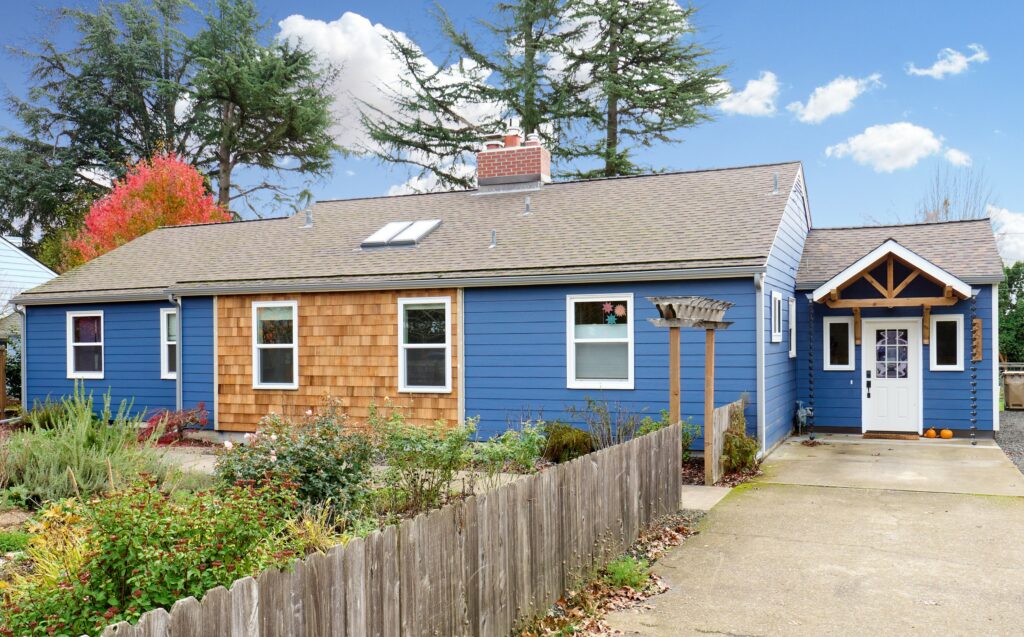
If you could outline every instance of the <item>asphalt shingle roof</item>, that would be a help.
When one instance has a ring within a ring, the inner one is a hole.
[[[360,282],[370,286],[387,281],[606,272],[732,267],[763,268],[800,163],[767,165],[550,184],[530,193],[483,194],[473,191],[318,202],[314,207],[314,227],[304,228],[304,214],[269,220],[158,229],[20,296],[19,302],[44,301],[48,298],[89,298],[130,294],[160,294],[169,288],[259,287],[290,282]],[[360,249],[361,241],[390,221],[440,219],[443,223],[418,246]],[[780,193],[771,193],[777,174]],[[496,234],[496,247],[490,248],[492,229]],[[524,215],[528,195],[531,211]]]
[[[889,239],[893,239],[905,247],[966,282],[989,282],[1001,279],[1003,271],[990,221],[986,219],[887,226],[812,229],[807,238],[797,276],[797,288],[813,290]]]

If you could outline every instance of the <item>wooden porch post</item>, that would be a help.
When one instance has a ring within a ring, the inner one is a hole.
[[[705,481],[706,485],[713,486],[715,473],[714,463],[719,460],[714,452],[708,452],[717,448],[715,438],[716,434],[713,419],[714,406],[715,344],[715,329],[706,329],[705,350],[704,415],[704,423],[703,430],[705,451],[704,455]]]
[[[669,327],[669,342],[670,354],[669,358],[670,372],[670,402],[669,411],[670,423],[675,424],[681,422],[681,404],[680,369],[681,365],[680,340],[680,330],[679,326]]]

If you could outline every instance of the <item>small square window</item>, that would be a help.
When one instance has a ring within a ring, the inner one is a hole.
[[[850,371],[855,369],[854,356],[853,317],[825,317],[823,321],[824,335],[824,370],[829,371]]]
[[[932,314],[930,324],[930,369],[934,371],[964,371],[964,323],[963,315],[936,315]]]

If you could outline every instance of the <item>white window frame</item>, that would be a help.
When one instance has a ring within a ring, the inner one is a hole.
[[[572,389],[620,390],[634,390],[634,366],[634,298],[632,293],[613,293],[611,294],[589,294],[567,295],[566,300],[567,377],[567,388]],[[574,307],[577,302],[593,302],[595,301],[606,301],[610,302],[623,301],[627,303],[627,337],[623,339],[575,339],[575,316]],[[628,359],[628,378],[624,380],[577,379],[575,367],[575,347],[577,342],[586,343],[627,343]]]
[[[168,339],[167,327],[168,317],[173,314],[177,323],[177,312],[176,308],[161,308],[160,313],[160,343],[161,379],[169,380],[173,380],[177,378],[177,373],[169,369],[170,363],[170,359],[168,355],[168,345],[172,343]],[[180,333],[174,343],[180,350]]]
[[[823,362],[825,371],[851,371],[855,370],[854,317],[839,317],[833,316],[823,318]],[[830,324],[844,323],[848,325],[848,350],[849,354],[848,358],[849,364],[844,365],[832,364],[830,360],[830,349],[829,345],[830,337]]]
[[[451,296],[442,297],[410,297],[398,299],[398,347],[399,393],[451,393],[452,389],[451,313]],[[406,306],[434,304],[443,303],[445,314],[445,341],[443,345],[439,344],[407,344],[403,342],[405,330],[405,310]],[[405,351],[411,349],[443,349],[445,353],[445,384],[441,386],[407,386],[407,375]]]
[[[105,370],[105,319],[103,310],[93,310],[91,311],[71,311],[66,313],[67,337],[66,341],[67,379],[103,379]],[[74,336],[73,323],[75,318],[85,318],[88,317],[100,317],[100,341],[96,343],[82,343],[83,346],[99,346],[101,351],[101,371],[76,371],[74,365]]]
[[[252,376],[254,389],[289,390],[299,389],[299,332],[298,303],[294,300],[286,300],[284,301],[253,301],[252,306]],[[293,322],[293,342],[289,344],[258,344],[258,309],[271,307],[287,307],[292,310]],[[293,349],[293,383],[260,383],[260,375],[259,354],[261,349]]]
[[[783,339],[782,299],[783,299],[781,292],[775,291],[771,291],[771,343],[781,343]]]
[[[796,300],[793,296],[788,299],[788,317],[789,347],[789,358],[795,358],[797,355],[797,341]]]
[[[932,314],[930,318],[930,334],[929,345],[930,371],[964,371],[965,346],[964,341],[964,314]],[[941,365],[937,363],[937,323],[941,321],[954,321],[957,325],[957,363],[953,365]]]

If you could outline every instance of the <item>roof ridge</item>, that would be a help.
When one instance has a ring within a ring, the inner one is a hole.
[[[810,231],[825,231],[846,230],[869,229],[900,228],[908,227],[948,225],[952,224],[967,223],[990,222],[989,216],[984,218],[968,219],[959,219],[936,221],[930,221],[873,225],[845,226],[817,227],[812,227]]]
[[[784,161],[744,165],[655,172],[630,175],[624,175],[550,182],[543,187],[550,187],[618,180],[624,180],[642,178],[651,178],[711,172],[721,172],[778,166],[803,165],[800,160]],[[409,193],[394,195],[374,195],[358,197],[321,199],[315,201],[314,204],[414,197],[437,195],[444,195],[477,192],[477,188],[431,192]]]
[[[164,230],[195,227],[214,226],[225,226],[236,225],[245,223],[269,221],[278,221],[292,219],[295,214],[272,217],[262,217],[250,219],[238,219],[229,221],[215,222],[206,222],[171,225],[163,225],[159,226],[154,230]]]

